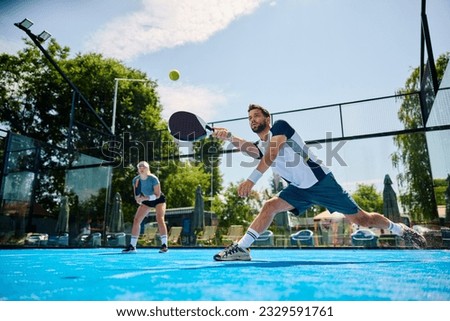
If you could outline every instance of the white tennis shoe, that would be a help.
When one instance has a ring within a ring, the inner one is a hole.
[[[402,223],[399,223],[403,231],[403,233],[401,237],[405,240],[406,243],[410,243],[414,248],[418,249],[422,249],[427,247],[427,243],[425,237],[420,234]]]
[[[234,243],[223,250],[214,256],[214,260],[219,261],[250,261],[251,259],[250,253],[250,249],[243,248],[239,247],[237,243],[235,241]]]

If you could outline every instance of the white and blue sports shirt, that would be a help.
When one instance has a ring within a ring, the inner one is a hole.
[[[276,120],[270,130],[269,136],[267,141],[259,141],[255,144],[263,156],[269,146],[270,138],[279,135],[284,135],[287,139],[286,143],[282,146],[276,158],[271,166],[273,172],[281,176],[285,181],[298,187],[305,189],[310,187],[319,181],[331,172],[310,150],[295,130],[284,120]]]

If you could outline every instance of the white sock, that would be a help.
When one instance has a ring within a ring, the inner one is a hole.
[[[160,239],[161,237],[161,244],[166,244],[166,246],[168,246],[167,241],[167,235],[161,235]]]
[[[238,245],[239,247],[244,248],[249,248],[255,240],[259,237],[259,233],[254,230],[250,228],[249,227],[245,235],[239,240]]]
[[[397,235],[402,236],[403,232],[403,231],[402,227],[398,224],[391,222],[388,228],[392,233]]]
[[[131,236],[130,244],[134,247],[136,248],[137,243],[138,239],[138,237],[136,236]]]

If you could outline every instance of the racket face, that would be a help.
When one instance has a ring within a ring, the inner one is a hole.
[[[196,141],[203,138],[207,135],[207,130],[206,132],[207,124],[201,118],[194,114],[189,112],[183,111],[178,111],[171,115],[169,119],[169,130],[172,136],[179,140],[184,141]]]

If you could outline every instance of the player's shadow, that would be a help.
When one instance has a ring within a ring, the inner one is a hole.
[[[325,266],[348,265],[360,265],[383,264],[393,264],[416,263],[420,261],[404,260],[380,260],[378,261],[343,261],[339,262],[333,261],[262,261],[240,262],[218,262],[217,266],[208,265],[207,268],[239,268],[246,267],[269,268],[287,268],[297,266]],[[183,269],[199,269],[199,267],[187,267]]]

